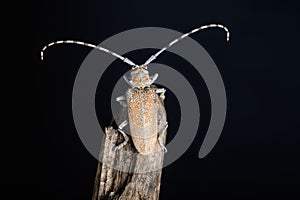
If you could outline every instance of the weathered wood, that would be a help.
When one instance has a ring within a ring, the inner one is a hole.
[[[129,141],[123,148],[117,151],[114,151],[114,146],[120,143],[124,140],[119,132],[111,127],[107,127],[105,130],[106,134],[104,142],[101,147],[100,158],[96,175],[92,200],[129,200],[127,199],[136,200],[158,200],[159,196],[161,181],[161,177],[164,154],[157,142],[157,147],[158,151],[152,154],[144,155],[138,153],[133,144],[131,138]],[[163,137],[164,142],[166,137]]]

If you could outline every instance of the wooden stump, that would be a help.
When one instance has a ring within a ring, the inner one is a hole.
[[[92,200],[147,200],[158,200],[159,196],[161,181],[161,177],[164,154],[157,142],[157,147],[158,151],[152,154],[144,155],[138,153],[133,144],[131,138],[129,141],[123,148],[117,151],[113,150],[114,146],[120,143],[124,140],[121,134],[116,130],[111,127],[107,127],[105,130],[106,134],[105,139],[102,145],[101,149],[99,162],[95,180]]]

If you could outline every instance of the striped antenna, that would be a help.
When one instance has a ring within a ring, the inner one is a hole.
[[[86,46],[106,52],[106,53],[111,55],[120,59],[124,62],[132,66],[133,67],[137,67],[137,65],[127,58],[124,57],[114,52],[102,47],[87,43],[81,42],[82,41],[66,40],[61,40],[59,41],[58,41],[50,43],[43,47],[43,49],[41,51],[41,60],[45,59],[44,58],[44,52],[48,47],[59,44],[74,44]]]
[[[143,65],[146,66],[154,60],[163,52],[178,42],[188,36],[194,33],[204,29],[215,27],[224,29],[226,33],[226,38],[228,42],[230,34],[228,29],[224,26],[220,24],[208,24],[210,25],[205,25],[198,28],[194,29],[191,31],[182,35],[171,42],[166,46],[164,47],[159,51],[155,54],[150,57]]]

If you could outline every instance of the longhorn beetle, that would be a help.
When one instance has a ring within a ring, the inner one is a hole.
[[[157,151],[157,141],[161,149],[165,152],[168,152],[163,142],[162,138],[166,132],[168,125],[166,118],[166,113],[163,101],[165,97],[164,95],[166,91],[164,88],[156,88],[153,84],[158,77],[157,73],[150,77],[146,67],[163,52],[179,41],[193,33],[205,29],[213,27],[225,29],[227,42],[229,39],[229,31],[225,26],[218,24],[210,24],[202,26],[182,35],[171,42],[149,58],[143,65],[137,65],[127,58],[105,48],[84,42],[71,40],[62,40],[50,43],[43,48],[41,52],[41,61],[44,57],[44,51],[49,47],[58,44],[76,44],[91,47],[105,52],[120,59],[124,62],[132,66],[131,75],[130,80],[124,75],[123,77],[127,83],[132,87],[127,90],[125,95],[115,98],[122,106],[125,118],[118,125],[118,131],[124,136],[124,141],[115,147],[115,151],[126,145],[129,139],[128,135],[130,134],[135,147],[140,154],[148,154]],[[126,133],[123,128],[129,126],[130,133]]]

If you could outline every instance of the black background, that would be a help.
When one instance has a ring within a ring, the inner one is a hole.
[[[34,39],[33,54],[39,97],[35,104],[39,106],[38,118],[34,123],[34,135],[30,136],[28,143],[20,142],[16,144],[22,148],[33,147],[26,152],[26,158],[17,160],[12,168],[15,179],[5,175],[5,184],[15,188],[11,194],[16,197],[23,194],[30,194],[32,198],[45,199],[91,199],[94,179],[98,162],[87,151],[80,141],[73,122],[71,106],[73,85],[78,68],[91,49],[72,45],[62,45],[48,49],[43,63],[39,59],[39,52],[44,45],[55,40],[68,39],[80,40],[96,44],[115,34],[130,29],[149,26],[170,28],[182,32],[186,32],[201,25],[212,23],[222,23],[231,30],[231,41],[227,44],[224,32],[217,29],[210,29],[191,36],[203,46],[215,61],[223,78],[227,93],[228,109],[225,126],[219,141],[211,153],[203,159],[198,159],[198,152],[209,123],[210,113],[210,105],[209,96],[204,82],[186,61],[171,53],[165,53],[156,61],[173,67],[184,75],[190,82],[197,94],[201,111],[200,129],[192,145],[184,155],[171,165],[163,169],[163,174],[160,199],[235,199],[266,199],[278,197],[289,199],[294,195],[300,195],[296,190],[300,188],[299,139],[299,72],[299,6],[292,1],[167,1],[101,1],[54,0],[50,1],[37,1],[32,5]],[[110,122],[111,117],[109,109],[110,93],[114,83],[129,67],[119,61],[115,61],[109,68],[99,83],[96,98],[96,112],[107,113],[98,117],[103,128]],[[168,141],[172,139],[178,127],[180,112],[175,96],[170,91],[165,99],[170,125]],[[126,56],[139,63],[147,59],[156,50],[150,49],[129,52]],[[24,113],[20,118],[25,120],[29,115]],[[22,99],[30,98],[23,94]],[[17,155],[23,154],[21,150]]]

